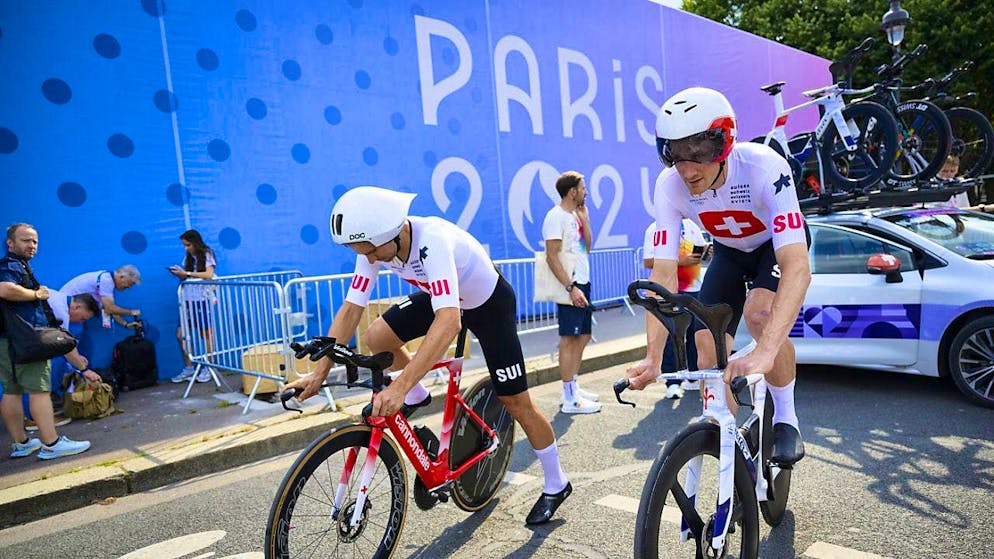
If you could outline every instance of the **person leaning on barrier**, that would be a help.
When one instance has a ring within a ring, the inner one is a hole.
[[[183,233],[180,237],[184,250],[183,266],[175,265],[169,268],[170,273],[183,281],[192,279],[213,280],[217,264],[214,251],[205,243],[199,231],[192,229]],[[188,285],[184,289],[183,295],[186,315],[186,324],[191,334],[197,332],[203,340],[206,354],[213,351],[213,314],[211,308],[213,286]],[[182,354],[185,367],[177,376],[172,377],[171,381],[175,383],[186,382],[196,372],[184,342],[181,324],[177,329],[176,335]],[[203,367],[195,380],[199,383],[208,382],[212,380],[210,367]]]
[[[773,460],[791,465],[805,456],[793,399],[796,370],[794,347],[789,338],[811,280],[807,226],[799,207],[791,171],[786,161],[768,146],[747,142],[735,143],[737,128],[734,111],[725,96],[712,89],[693,87],[674,94],[660,109],[656,124],[657,154],[666,166],[654,192],[654,212],[660,237],[650,279],[671,291],[677,290],[677,264],[681,219],[690,218],[712,234],[715,249],[701,288],[700,301],[705,304],[728,303],[735,312],[725,334],[726,347],[730,352],[740,318],[744,316],[746,326],[758,344],[751,353],[728,363],[724,380],[755,373],[765,375],[775,405],[773,421],[774,441]],[[647,314],[647,356],[627,371],[633,389],[641,389],[659,377],[661,355],[668,333],[659,321]],[[696,330],[699,368],[713,367],[717,363],[715,342],[707,329]],[[747,292],[746,281],[752,282]]]
[[[89,441],[75,441],[57,434],[50,392],[50,364],[48,360],[15,365],[9,350],[9,341],[4,334],[0,339],[0,379],[4,391],[0,405],[4,424],[13,441],[11,458],[27,457],[37,450],[39,459],[51,459],[81,453],[90,448]],[[34,326],[49,326],[49,321],[42,302],[48,300],[51,292],[43,284],[34,290],[23,286],[32,274],[29,262],[38,251],[38,234],[32,226],[24,223],[18,223],[8,227],[6,239],[7,251],[0,263],[0,298],[19,316]],[[21,400],[24,392],[29,393],[29,406],[39,429],[39,438],[28,438],[24,428],[24,417]]]
[[[498,396],[512,417],[521,425],[544,471],[544,491],[527,516],[526,524],[546,524],[573,489],[561,467],[553,428],[529,397],[523,354],[516,330],[516,301],[512,287],[497,271],[482,245],[467,232],[442,218],[408,216],[414,195],[365,185],[348,191],[336,202],[329,221],[333,242],[347,246],[357,254],[355,272],[346,299],[335,315],[327,335],[341,341],[352,339],[383,266],[420,289],[396,304],[371,324],[364,334],[370,352],[390,351],[394,355],[392,383],[373,398],[373,416],[390,416],[404,406],[426,406],[431,396],[419,382],[446,351],[465,324],[479,341]],[[298,399],[303,400],[317,394],[334,363],[322,357],[313,373],[286,386],[303,390]],[[424,336],[423,342],[413,358],[404,346],[405,342]]]
[[[589,213],[585,203],[587,192],[583,175],[575,171],[567,171],[556,180],[556,188],[561,198],[560,203],[549,210],[543,221],[542,233],[546,249],[546,260],[553,274],[569,295],[571,305],[557,304],[557,313],[560,340],[558,361],[563,388],[560,411],[571,414],[587,414],[600,412],[601,408],[598,395],[579,389],[577,379],[582,360],[583,351],[591,338],[592,308],[589,302],[591,287],[589,256],[592,239]],[[571,274],[566,271],[560,259],[560,252],[566,253],[574,264]]]
[[[80,274],[64,284],[58,291],[65,295],[72,296],[87,293],[93,296],[100,305],[104,316],[103,327],[110,328],[109,318],[113,318],[118,324],[131,328],[135,328],[139,325],[135,322],[127,322],[121,317],[125,316],[138,317],[141,313],[139,309],[127,309],[117,305],[114,298],[114,292],[126,290],[141,282],[141,275],[138,269],[133,265],[128,264],[119,267],[113,272],[102,270]]]

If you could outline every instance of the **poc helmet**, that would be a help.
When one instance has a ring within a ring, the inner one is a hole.
[[[361,186],[348,191],[335,203],[330,219],[330,228],[332,239],[336,244],[342,245],[361,242],[369,242],[377,248],[397,238],[408,216],[409,208],[416,194],[398,192],[371,186]]]
[[[737,129],[734,111],[725,96],[716,90],[700,87],[692,87],[679,92],[665,102],[658,113],[655,130],[657,151],[664,164],[671,166],[680,161],[691,161],[699,163],[722,162],[729,156],[737,134]]]

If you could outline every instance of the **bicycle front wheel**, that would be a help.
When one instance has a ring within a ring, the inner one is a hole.
[[[471,467],[453,483],[451,494],[456,505],[465,511],[474,512],[484,507],[490,502],[502,483],[511,459],[515,433],[515,421],[498,397],[491,379],[486,378],[473,385],[464,395],[465,402],[499,436],[500,446],[489,455]],[[449,459],[450,468],[454,470],[479,451],[489,447],[490,442],[479,427],[460,407],[454,420]]]
[[[966,178],[981,177],[987,170],[994,159],[994,128],[983,114],[971,108],[965,107],[955,107],[944,111],[950,123],[953,137],[951,154],[960,158],[959,175]]]
[[[382,438],[371,481],[365,488],[357,487],[367,457],[372,429],[364,425],[352,425],[329,433],[313,442],[294,462],[281,483],[269,513],[265,538],[265,558],[276,559],[358,557],[384,559],[391,557],[400,537],[406,512],[406,471],[395,442],[388,435]],[[356,500],[362,490],[367,496],[358,524],[352,527],[351,520],[357,507]],[[336,496],[341,502],[336,508]]]
[[[841,132],[856,141],[856,151],[849,151],[833,120],[821,139],[820,154],[828,182],[834,187],[843,192],[863,191],[877,184],[886,177],[895,161],[898,145],[897,124],[893,115],[888,109],[876,103],[865,101],[852,104],[844,108],[842,114],[850,129]]]
[[[701,422],[689,426],[667,445],[653,463],[643,489],[636,522],[635,539],[635,559],[656,559],[662,557],[704,557],[711,544],[711,530],[715,517],[718,489],[719,428],[716,424]],[[741,452],[735,451],[734,489],[730,514],[731,520],[724,549],[729,554],[721,556],[742,559],[758,558],[759,532],[758,509],[754,486]],[[696,495],[688,496],[690,470],[695,461],[698,466],[699,481]],[[689,529],[690,534],[686,541],[681,541],[682,521]]]

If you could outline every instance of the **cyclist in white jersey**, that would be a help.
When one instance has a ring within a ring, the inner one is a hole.
[[[333,207],[330,226],[333,241],[357,252],[356,268],[345,302],[338,310],[327,335],[340,340],[352,339],[379,273],[384,266],[420,289],[395,305],[371,324],[364,335],[371,352],[390,351],[394,356],[392,383],[373,400],[373,416],[387,416],[399,411],[403,405],[413,406],[426,405],[430,395],[419,382],[442,356],[465,324],[479,341],[498,396],[510,414],[520,423],[542,466],[545,477],[543,492],[526,518],[527,525],[547,523],[573,489],[561,467],[553,428],[529,397],[523,354],[516,332],[516,302],[512,287],[497,271],[482,245],[465,230],[440,218],[408,216],[409,207],[415,196],[375,187],[359,187],[346,192]],[[301,401],[317,393],[333,364],[329,359],[322,358],[313,374],[286,386],[302,389]],[[426,336],[413,358],[403,344],[420,336]]]
[[[804,456],[793,396],[796,367],[794,348],[788,337],[800,310],[811,278],[807,250],[807,231],[787,162],[768,146],[752,143],[735,143],[736,125],[734,113],[726,98],[718,91],[696,87],[679,92],[663,104],[656,122],[657,150],[667,167],[655,191],[654,208],[660,238],[650,279],[675,292],[677,287],[677,262],[681,219],[687,216],[712,234],[714,241],[714,254],[701,288],[700,299],[704,304],[729,303],[736,312],[725,336],[729,350],[740,318],[744,315],[747,327],[758,345],[750,355],[730,362],[725,373],[726,382],[737,376],[764,372],[775,404],[773,460],[792,464]],[[668,332],[658,321],[647,315],[647,357],[628,370],[633,388],[642,389],[659,375],[662,351]],[[715,366],[715,343],[706,330],[696,331],[699,368]],[[746,291],[746,281],[753,287]]]

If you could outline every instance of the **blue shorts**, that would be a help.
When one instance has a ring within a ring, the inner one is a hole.
[[[559,336],[574,336],[587,335],[591,334],[592,328],[592,313],[593,311],[591,306],[581,308],[570,305],[566,305],[558,304],[557,308],[559,328]],[[590,301],[591,287],[590,283],[584,284],[577,284],[577,286],[584,294],[588,301]]]
[[[214,319],[210,302],[206,300],[185,301],[186,309],[186,321],[189,332],[199,332],[214,328]]]

